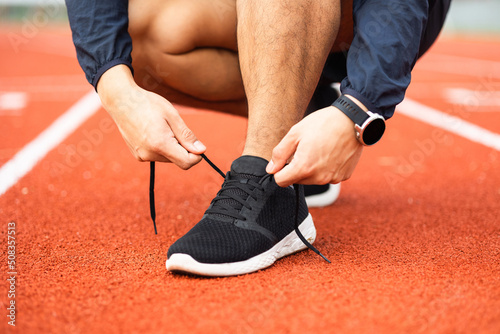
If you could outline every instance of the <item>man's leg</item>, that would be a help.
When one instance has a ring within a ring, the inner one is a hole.
[[[340,26],[340,1],[276,0],[278,1],[259,0],[255,1],[237,1],[239,59],[249,110],[249,122],[244,154],[259,156],[269,160],[273,149],[292,126],[301,119],[317,84],[324,64],[331,49]]]
[[[236,8],[235,0],[217,0],[213,1],[201,0],[131,0],[129,4],[129,31],[132,37],[134,50],[132,55],[136,82],[144,88],[158,93],[172,102],[196,107],[212,109],[239,115],[247,115],[247,106],[238,62],[236,36]]]
[[[201,0],[130,0],[129,5],[129,31],[133,40],[133,64],[137,83],[144,88],[156,92],[172,102],[196,107],[212,109],[239,115],[247,115],[247,103],[241,77],[237,51],[236,30],[236,0],[217,0],[213,1]],[[345,51],[352,39],[352,0],[342,0],[342,20],[338,37],[331,52]]]

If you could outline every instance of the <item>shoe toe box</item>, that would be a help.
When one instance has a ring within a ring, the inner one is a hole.
[[[231,222],[224,222],[208,218],[204,218],[202,221],[192,228],[189,232],[174,243],[168,251],[168,259],[174,254],[187,254],[197,261],[203,263],[227,263],[243,261],[262,253],[271,248],[274,244],[267,238],[261,234],[255,231],[243,229],[236,226]]]

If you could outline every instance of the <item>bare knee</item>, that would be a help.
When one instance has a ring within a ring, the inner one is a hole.
[[[146,43],[163,53],[173,55],[183,54],[200,47],[211,47],[232,49],[236,50],[236,12],[233,0],[218,0],[214,1],[196,0],[168,0],[136,0],[129,3],[129,31],[135,44],[142,44]]]
[[[198,15],[193,7],[193,2],[189,1],[185,3],[177,0],[172,2],[159,12],[151,22],[148,32],[148,40],[159,48],[161,52],[168,54],[182,54],[191,51],[196,48],[197,32],[199,28],[199,20]]]

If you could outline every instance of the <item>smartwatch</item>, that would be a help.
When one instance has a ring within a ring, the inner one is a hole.
[[[340,110],[354,122],[354,127],[357,140],[363,145],[368,146],[375,144],[382,138],[386,127],[384,118],[380,115],[369,111],[365,111],[359,107],[356,103],[346,96],[342,94],[332,105]]]

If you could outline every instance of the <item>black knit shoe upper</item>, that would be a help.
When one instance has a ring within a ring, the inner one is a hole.
[[[266,173],[265,169],[268,162],[261,158],[250,156],[243,156],[234,161],[221,188],[198,224],[171,246],[168,252],[168,257],[176,253],[187,254],[197,261],[203,263],[226,263],[243,261],[267,251],[295,229],[296,215],[296,192],[292,187],[282,188],[275,183],[273,176]],[[298,222],[302,222],[309,214],[302,189],[299,195]]]

